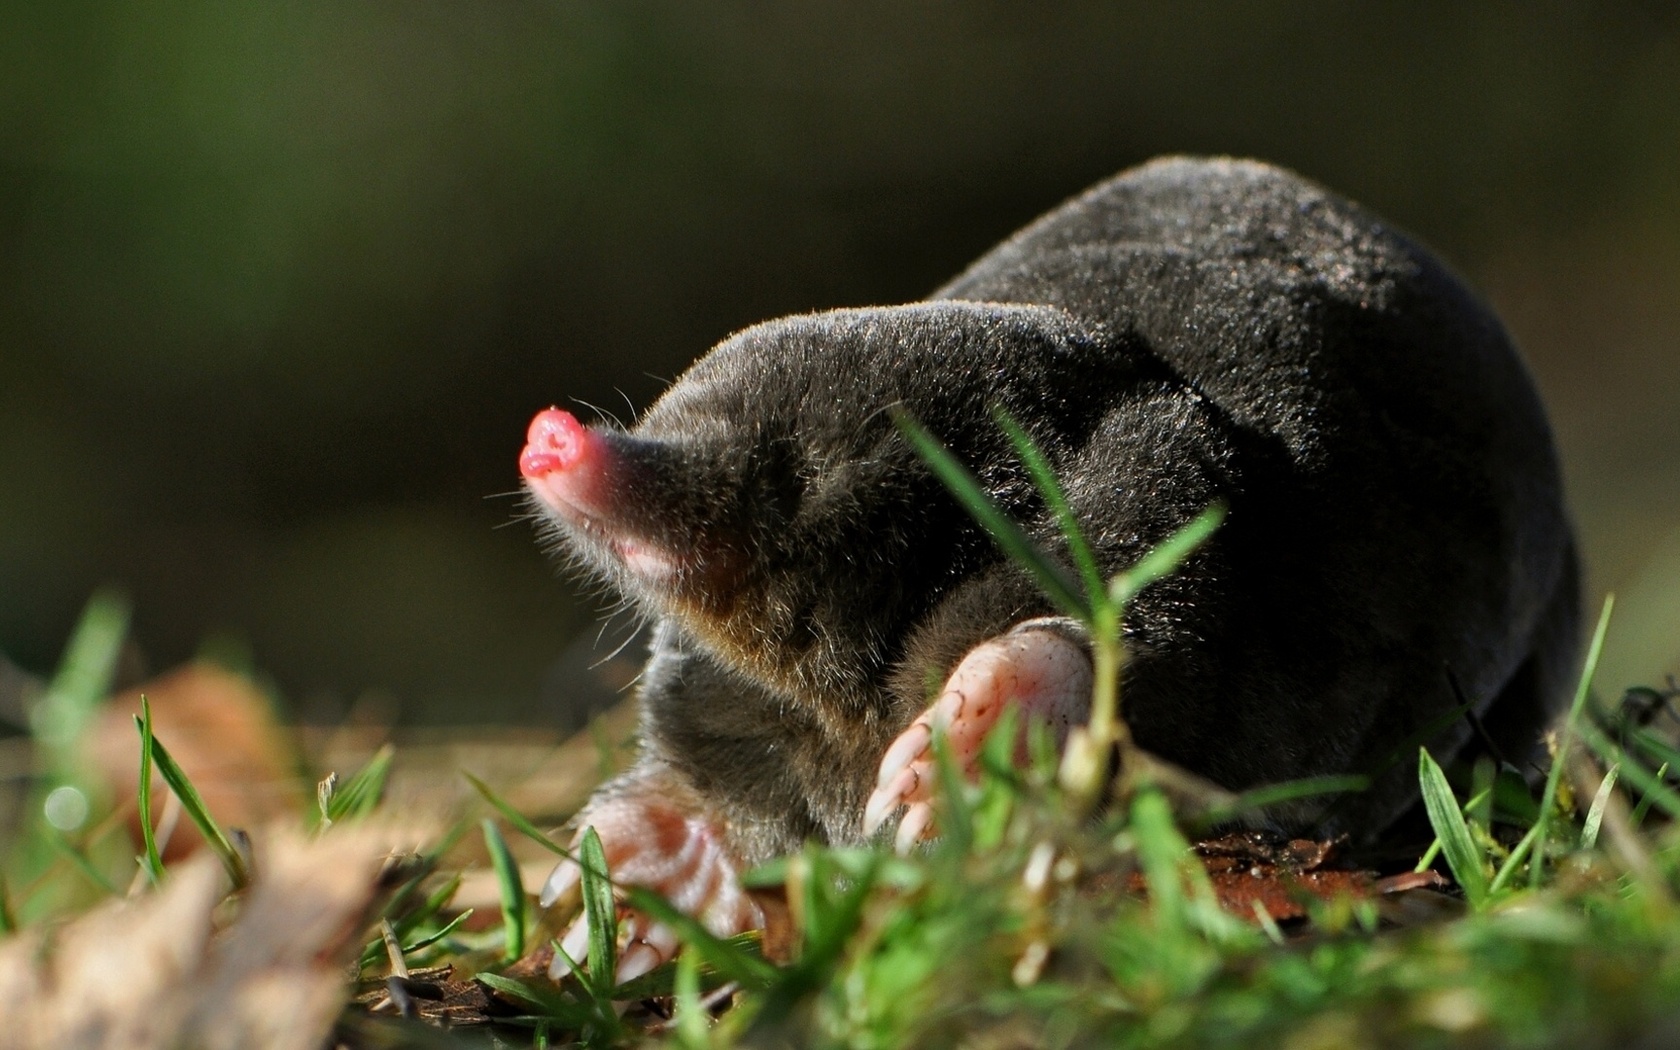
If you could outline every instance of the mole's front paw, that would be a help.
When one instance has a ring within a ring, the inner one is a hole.
[[[582,824],[594,827],[601,840],[609,872],[616,886],[643,886],[663,896],[718,937],[727,937],[764,927],[763,909],[740,885],[740,866],[714,822],[656,797],[627,795],[599,800],[584,813]],[[679,937],[668,926],[632,910],[621,908],[619,961],[615,981],[621,984],[644,974],[674,957]],[[577,902],[583,874],[576,862],[564,859],[548,878],[538,901],[545,908]],[[579,916],[562,938],[549,972],[557,981],[585,956],[589,935],[587,916]]]
[[[1008,702],[1022,707],[1022,730],[1030,717],[1047,721],[1061,743],[1071,727],[1087,720],[1093,675],[1087,651],[1065,620],[1029,621],[970,650],[949,677],[937,699],[891,744],[880,763],[877,787],[865,808],[864,832],[871,835],[899,808],[904,807],[895,839],[896,849],[906,851],[928,834],[932,824],[934,782],[937,775],[931,739],[936,731],[942,731],[956,766],[971,778],[976,775],[981,745]]]

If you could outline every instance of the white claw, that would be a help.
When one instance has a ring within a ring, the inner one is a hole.
[[[903,803],[910,792],[916,785],[918,774],[911,768],[905,765],[891,781],[880,786],[870,797],[866,806],[863,821],[863,832],[865,836],[873,835],[899,805]]]
[[[641,938],[665,960],[674,957],[679,944],[679,936],[673,928],[662,922],[653,921]]]
[[[630,944],[621,957],[615,977],[615,983],[620,985],[633,980],[653,970],[664,961],[659,952],[647,943]]]
[[[580,866],[567,858],[559,862],[548,877],[539,896],[539,906],[546,909],[567,897],[577,888],[581,881],[582,872]]]
[[[589,926],[587,916],[580,916],[564,936],[551,964],[549,972],[551,978],[558,981],[572,971],[574,963],[584,963],[589,941]]]
[[[932,736],[932,731],[925,721],[918,720],[896,739],[882,758],[878,775],[878,788],[883,788],[898,777],[917,758],[928,749]]]
[[[548,973],[549,978],[553,981],[559,982],[572,972],[572,966],[557,952],[551,961]]]
[[[551,980],[557,983],[561,981],[573,972],[573,967],[569,961],[557,951],[551,960],[548,971],[548,975]]]
[[[591,806],[592,825],[603,835],[605,852],[615,858],[613,872],[622,885],[650,887],[720,937],[763,927],[764,915],[738,882],[736,858],[730,851],[724,829],[702,814],[687,812],[653,793],[612,799]],[[587,964],[591,927],[586,914],[566,911],[578,902],[585,875],[576,861],[566,860],[557,865],[544,883],[539,899],[542,906],[569,917],[548,972],[558,982]],[[677,932],[619,901],[616,931],[622,944],[613,973],[591,976],[612,978],[621,984],[646,974],[675,956],[680,944]]]
[[[933,819],[933,808],[928,802],[918,802],[910,805],[900,822],[895,838],[895,850],[901,854],[908,854],[920,840]]]

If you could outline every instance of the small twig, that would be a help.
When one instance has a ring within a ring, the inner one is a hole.
[[[390,965],[392,977],[406,979],[410,976],[398,938],[389,920],[381,918],[380,923],[380,933],[385,946]]]

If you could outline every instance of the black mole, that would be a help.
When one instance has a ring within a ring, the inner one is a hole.
[[[1454,679],[1507,754],[1528,756],[1572,669],[1577,645],[1577,568],[1550,431],[1530,380],[1496,317],[1434,256],[1369,213],[1282,169],[1247,161],[1166,158],[1120,174],[1034,222],[923,302],[785,317],[736,333],[694,364],[629,432],[581,425],[557,409],[538,414],[521,465],[538,507],[565,549],[658,621],[642,686],[642,754],[633,769],[601,790],[582,818],[599,829],[618,878],[658,887],[722,933],[755,924],[756,907],[733,887],[736,870],[814,840],[852,843],[903,806],[901,841],[925,830],[925,711],[940,695],[1013,702],[1076,721],[1088,702],[1089,671],[1077,633],[933,478],[893,425],[893,407],[906,409],[972,467],[996,500],[1050,551],[1065,553],[1056,526],[989,410],[1005,408],[1048,454],[1107,574],[1119,571],[1214,501],[1228,506],[1227,521],[1179,574],[1146,588],[1129,612],[1123,712],[1141,746],[1232,789],[1317,774],[1363,770],[1457,706]],[[1320,830],[1374,834],[1414,801],[1415,765],[1401,763]],[[1427,742],[1442,760],[1464,748],[1471,730],[1460,718]],[[573,892],[576,867],[562,865],[544,898]],[[670,953],[663,930],[628,970]]]

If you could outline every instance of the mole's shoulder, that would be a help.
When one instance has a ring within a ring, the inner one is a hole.
[[[1064,286],[1110,282],[1120,274],[1157,273],[1164,284],[1192,269],[1240,265],[1246,272],[1310,282],[1368,300],[1367,287],[1417,272],[1420,249],[1371,213],[1291,171],[1258,161],[1223,158],[1167,157],[1124,171],[1056,207],[988,253],[932,297],[965,299],[1060,300],[1065,296],[1032,294],[1050,280]],[[1102,298],[1096,287],[1072,298],[1091,305]]]
[[[1169,157],[1123,172],[1054,209],[982,257],[934,298],[1038,305],[1064,310],[1101,343],[1126,346],[1155,357],[1244,426],[1280,436],[1296,456],[1317,457],[1328,431],[1353,432],[1373,413],[1434,426],[1469,426],[1456,420],[1494,410],[1510,420],[1530,443],[1546,433],[1537,401],[1503,329],[1485,305],[1439,259],[1369,211],[1286,169],[1248,160]]]

